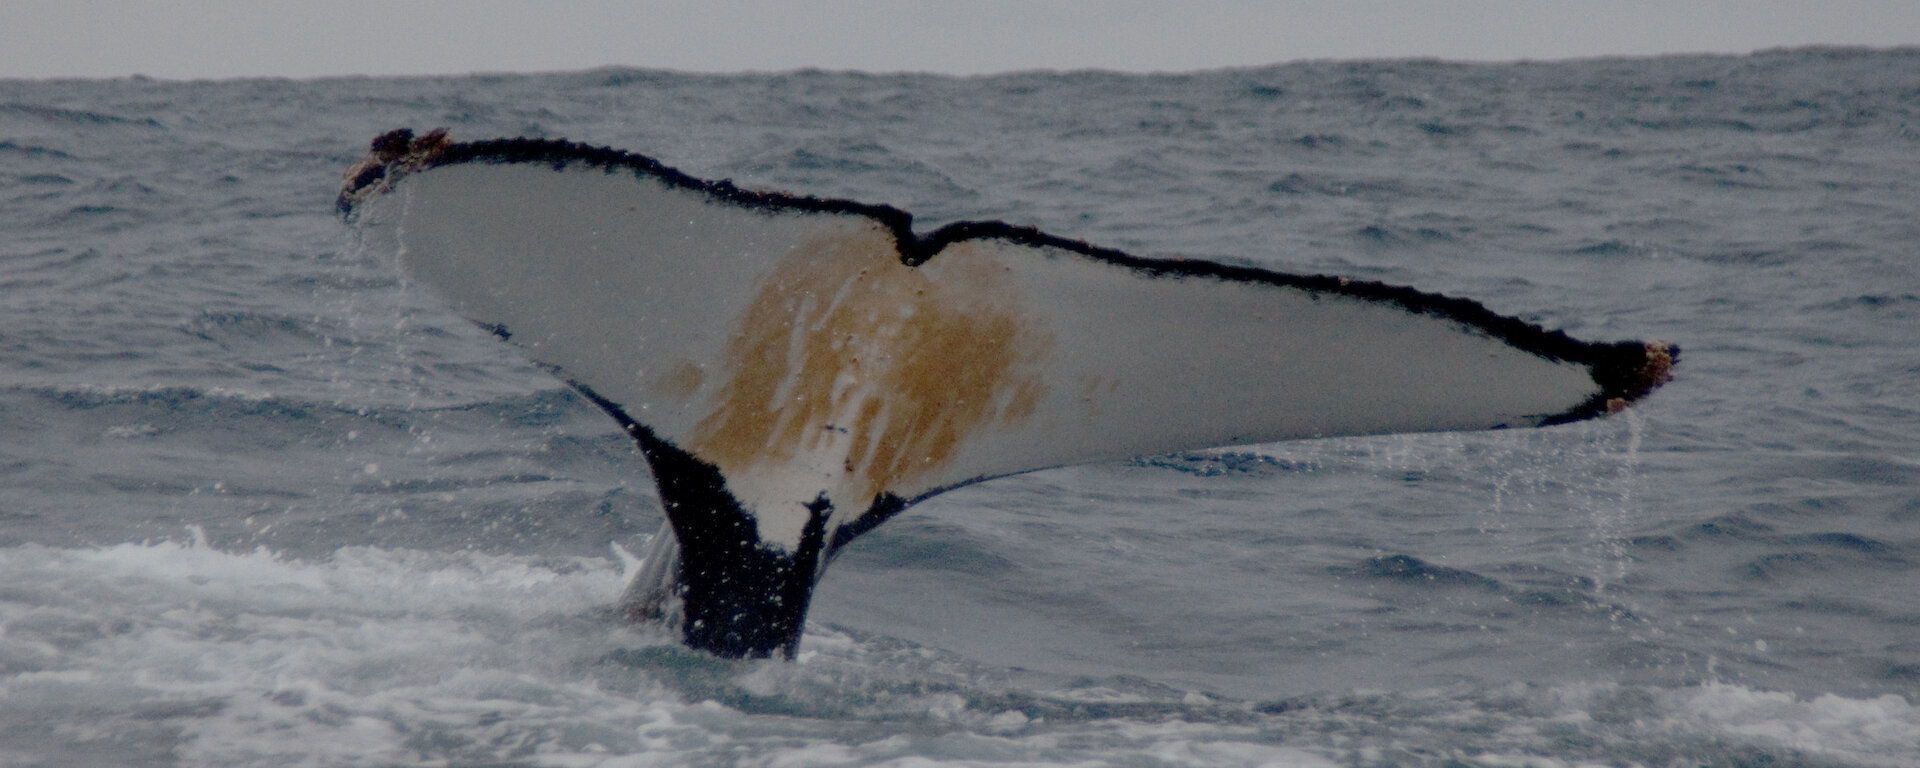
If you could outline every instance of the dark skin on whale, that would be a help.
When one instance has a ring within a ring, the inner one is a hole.
[[[1494,312],[1473,301],[1336,276],[1290,274],[1213,261],[1142,257],[998,221],[960,221],[917,233],[910,214],[889,206],[757,190],[696,178],[641,154],[556,140],[515,138],[468,142],[402,129],[383,134],[345,177],[337,204],[362,245],[551,372],[613,418],[637,443],[653,475],[666,519],[618,605],[630,620],[677,625],[684,644],[727,658],[795,657],[813,592],[828,563],[854,539],[924,498],[978,481],[1040,469],[1215,447],[1334,436],[1552,426],[1618,413],[1669,381],[1680,350],[1659,341],[1587,342]]]

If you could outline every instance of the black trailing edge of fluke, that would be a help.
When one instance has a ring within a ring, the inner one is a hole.
[[[998,221],[962,221],[916,235],[910,214],[889,206],[753,190],[693,177],[640,154],[555,140],[517,138],[467,142],[402,129],[383,134],[345,177],[336,205],[362,239],[466,316],[555,373],[620,422],[648,460],[668,520],[620,605],[631,619],[678,621],[684,643],[726,657],[795,656],[812,593],[828,561],[854,538],[924,498],[971,482],[1048,467],[1231,444],[1350,434],[1543,426],[1598,417],[1624,409],[1668,381],[1679,351],[1665,342],[1584,342],[1464,300],[1386,284],[1185,259],[1145,258]]]

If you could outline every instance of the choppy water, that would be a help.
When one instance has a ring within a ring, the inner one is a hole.
[[[1316,63],[1194,75],[1032,74],[971,78],[814,73],[711,77],[625,70],[542,76],[210,82],[0,82],[0,657],[0,764],[9,765],[1913,765],[1920,757],[1920,319],[1920,52],[1794,51],[1745,56],[1534,64]],[[330,207],[340,172],[385,128],[445,126],[461,137],[555,136],[643,151],[696,175],[903,206],[924,222],[995,217],[1149,255],[1236,259],[1290,271],[1339,273],[1463,295],[1584,338],[1665,338],[1687,349],[1678,379],[1627,419],[1524,433],[1392,437],[1269,445],[1011,477],[941,496],[867,536],[828,573],[798,663],[722,663],[622,625],[608,611],[629,561],[660,520],[640,460],[604,416],[353,249]]]

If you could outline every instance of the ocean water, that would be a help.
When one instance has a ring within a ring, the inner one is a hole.
[[[1920,105],[1920,51],[1797,50],[1754,55],[1544,63],[1320,62],[1194,74],[1035,73],[972,78],[815,72],[719,76],[643,71],[303,81],[0,81],[0,766],[347,766],[946,765],[1303,766],[1907,766],[1920,764]],[[965,488],[926,502],[863,538],[826,575],[797,662],[722,662],[620,621],[608,609],[661,517],[640,458],[604,415],[357,249],[331,207],[340,174],[382,130],[449,126],[457,138],[558,137],[640,151],[700,177],[905,207],[921,224],[993,217],[1145,255],[1204,258],[1418,285],[1591,339],[1661,338],[1686,349],[1675,381],[1623,418],[1535,431],[1326,440],[1241,447],[1034,473]]]

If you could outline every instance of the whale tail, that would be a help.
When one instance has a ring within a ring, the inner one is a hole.
[[[1628,406],[1667,381],[1679,351],[1661,342],[1586,343],[1461,300],[1383,284],[1198,261],[1144,258],[999,222],[959,222],[916,234],[909,214],[887,206],[749,190],[689,176],[642,155],[558,141],[515,139],[463,143],[399,130],[375,139],[370,155],[349,171],[337,203],[366,245],[392,256],[404,273],[553,372],[615,418],[638,443],[658,486],[668,525],[621,604],[636,619],[678,614],[686,643],[727,657],[794,655],[814,586],[828,561],[851,540],[922,498],[975,481],[1043,468],[1197,448],[1324,436],[1541,426],[1601,416]]]

